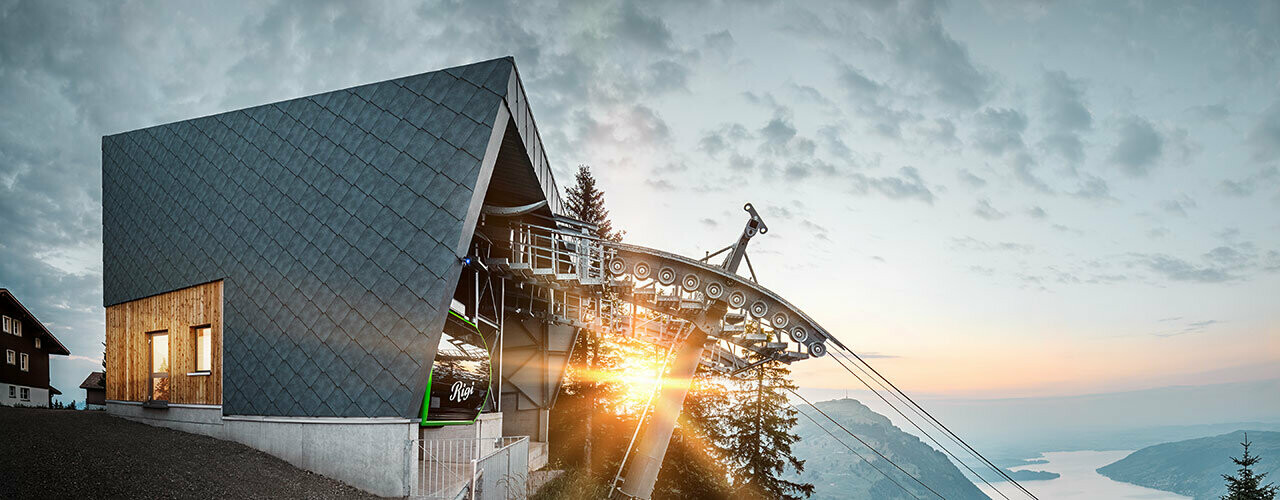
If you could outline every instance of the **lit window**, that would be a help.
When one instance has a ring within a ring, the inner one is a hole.
[[[196,363],[195,372],[210,372],[212,363],[212,334],[210,326],[194,327],[195,341],[195,359]]]
[[[34,340],[35,348],[39,349],[42,347],[42,343],[40,338],[35,338]]]
[[[151,352],[150,367],[150,383],[149,391],[151,400],[158,401],[169,401],[169,345],[167,331],[151,332],[147,337]]]
[[[30,399],[30,389],[28,388],[21,388],[20,391],[20,399],[24,401],[29,401]]]
[[[23,371],[29,371],[29,357],[27,353],[21,353],[21,360],[20,369]]]
[[[2,328],[4,333],[11,333],[11,318],[7,316],[2,316]]]
[[[11,350],[6,350],[6,364],[16,364],[16,357],[15,351],[10,349]]]

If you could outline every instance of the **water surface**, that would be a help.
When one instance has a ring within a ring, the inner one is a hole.
[[[1093,451],[1047,452],[1040,455],[1047,463],[1013,467],[1012,470],[1043,470],[1058,473],[1061,477],[1051,480],[1021,481],[1022,485],[1038,497],[1046,500],[1052,499],[1181,500],[1191,500],[1189,497],[1112,480],[1097,473],[1096,469],[1121,459],[1133,451]],[[1021,493],[1009,483],[993,483],[1011,498],[1017,498],[1013,492]],[[981,491],[994,498],[1002,498],[984,484],[978,484]]]

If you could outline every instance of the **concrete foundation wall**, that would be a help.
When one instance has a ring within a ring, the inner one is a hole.
[[[14,384],[0,384],[0,403],[9,406],[38,407],[49,407],[49,394],[48,389],[25,386]],[[29,396],[28,400],[21,400],[21,388],[25,388],[29,390]],[[9,387],[13,387],[15,398],[9,398]]]
[[[406,419],[392,418],[319,418],[223,416],[220,406],[174,405],[162,410],[144,408],[138,403],[107,401],[109,414],[145,423],[242,443],[280,458],[298,467],[327,476],[380,496],[406,496],[416,471],[409,441],[417,437],[417,424]]]
[[[473,424],[463,425],[454,425],[435,427],[422,427],[419,432],[419,438],[433,440],[463,438],[473,439],[488,438],[496,439],[510,434],[503,434],[503,413],[482,413]]]

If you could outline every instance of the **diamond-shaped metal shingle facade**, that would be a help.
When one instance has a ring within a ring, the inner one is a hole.
[[[510,58],[490,61],[103,137],[104,304],[112,305],[215,280],[224,279],[223,410],[226,415],[411,417],[416,414],[451,295],[460,271],[458,245],[470,238],[465,223],[474,207],[484,157],[509,88],[523,96]],[[533,162],[545,169],[544,157]]]

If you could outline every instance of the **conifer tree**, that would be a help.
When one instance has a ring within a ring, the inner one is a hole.
[[[728,460],[734,489],[734,498],[775,498],[791,500],[810,497],[814,490],[813,484],[792,482],[779,477],[788,466],[798,473],[803,471],[804,461],[796,458],[791,451],[791,445],[800,439],[790,431],[797,423],[797,411],[788,404],[787,391],[798,388],[791,382],[788,367],[777,362],[768,362],[754,369],[752,376],[738,384],[726,422],[729,431],[726,439]]]
[[[1273,484],[1262,485],[1262,481],[1268,473],[1255,474],[1252,467],[1260,461],[1261,457],[1249,454],[1249,447],[1252,443],[1247,439],[1247,432],[1241,445],[1245,448],[1242,457],[1238,458],[1232,457],[1232,461],[1240,467],[1235,476],[1224,474],[1223,477],[1226,481],[1228,494],[1221,497],[1222,500],[1274,500],[1278,488]]]
[[[604,192],[597,187],[595,179],[587,165],[579,165],[575,180],[575,184],[567,190],[565,202],[566,208],[570,215],[579,220],[596,225],[595,236],[612,241],[620,242],[625,232],[615,231],[609,218],[609,211],[605,208],[604,199]]]
[[[568,420],[580,421],[582,428],[573,434],[581,434],[583,443],[582,456],[588,471],[600,465],[595,445],[602,430],[596,421],[598,413],[612,407],[611,400],[616,398],[619,391],[600,381],[598,375],[616,365],[618,360],[612,345],[596,331],[584,328],[577,337],[571,355],[566,392],[581,400],[577,406],[586,409],[585,414]],[[595,226],[594,236],[612,241],[621,241],[623,232],[614,230],[604,199],[604,191],[599,188],[589,166],[580,165],[575,176],[575,184],[566,190],[565,204],[568,214],[572,217]]]

